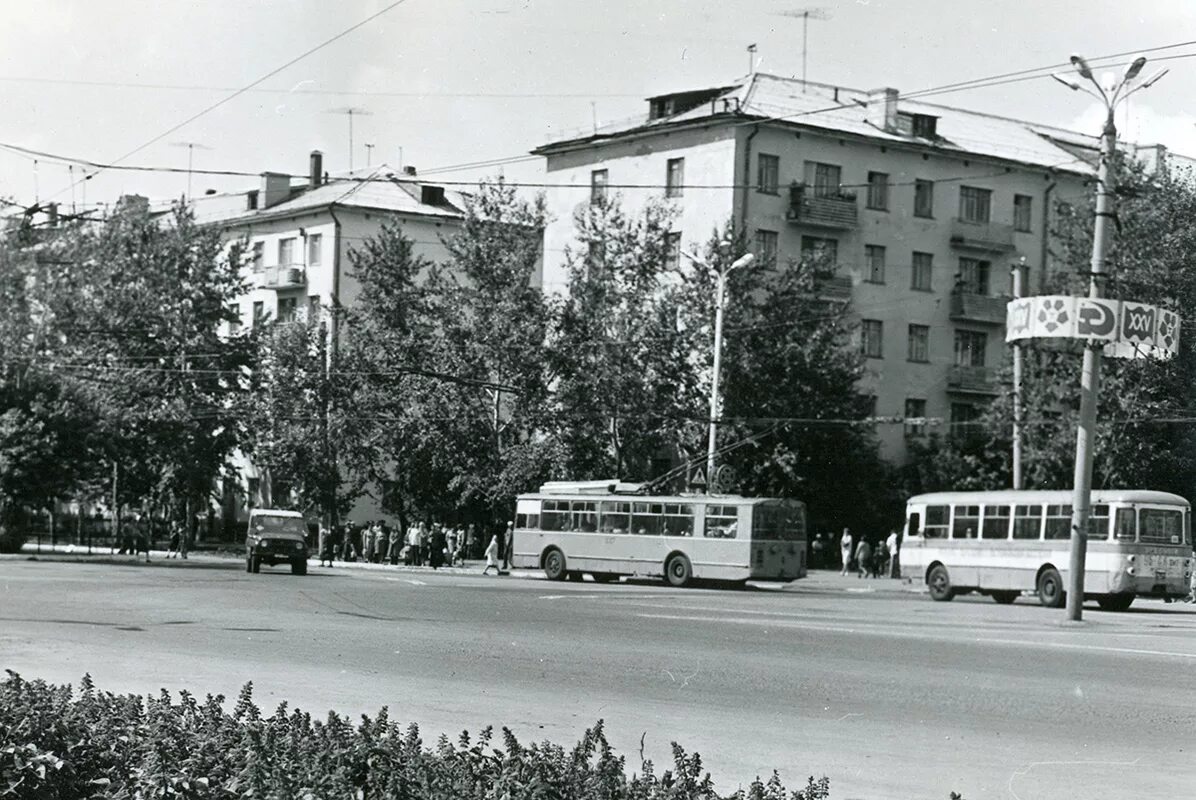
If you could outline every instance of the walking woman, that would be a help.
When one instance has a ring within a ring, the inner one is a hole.
[[[853,548],[854,543],[849,528],[844,528],[841,537],[840,545],[842,562],[841,575],[846,576],[849,571],[852,558]]]
[[[497,563],[498,545],[498,537],[496,533],[491,539],[485,550],[486,565],[483,570],[483,575],[488,574],[489,569],[494,568],[496,574],[501,574]]]

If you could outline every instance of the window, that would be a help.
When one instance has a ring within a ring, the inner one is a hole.
[[[229,336],[235,336],[240,332],[242,324],[241,319],[240,306],[233,305],[228,308],[228,313],[230,314],[229,325]]]
[[[308,266],[319,266],[322,262],[322,234],[312,234],[307,237],[307,262]]]
[[[631,502],[605,501],[599,504],[599,532],[613,534],[625,534],[631,530],[630,523]]]
[[[264,266],[264,243],[259,241],[252,244],[252,271],[257,272],[263,271]]]
[[[1088,523],[1088,538],[1092,540],[1107,540],[1109,536],[1109,508],[1107,504],[1095,504],[1091,506]]]
[[[572,525],[571,530],[579,532],[596,532],[598,527],[597,503],[593,501],[571,501]]]
[[[889,174],[869,171],[867,177],[867,208],[877,210],[888,210],[888,184]]]
[[[954,519],[952,527],[952,539],[972,539],[977,538],[980,519],[980,506],[974,505],[972,506],[955,506],[954,511]]]
[[[905,419],[904,428],[906,437],[916,437],[925,435],[926,427],[925,419],[926,413],[926,399],[906,398],[905,403]]]
[[[1043,507],[1039,505],[1019,505],[1014,507],[1013,540],[1039,540],[1041,536]]]
[[[683,192],[684,174],[684,158],[668,159],[667,165],[666,180],[666,197],[672,198],[681,197]]]
[[[295,318],[295,313],[297,305],[297,298],[291,297],[278,299],[278,305],[277,318],[279,322],[293,322]]]
[[[836,269],[837,261],[837,240],[810,236],[803,236],[801,240],[801,258],[804,263],[814,268],[816,272],[832,272]]]
[[[319,317],[321,304],[319,295],[309,295],[308,298],[307,317],[308,321],[316,321]]]
[[[989,223],[991,216],[991,191],[976,187],[960,186],[960,203],[959,216],[963,221],[978,223]]]
[[[937,138],[936,127],[937,129],[937,117],[931,115],[919,114],[912,114],[912,134],[917,137],[932,139]]]
[[[294,255],[295,237],[289,237],[278,240],[278,260],[277,262],[279,266],[287,266],[294,263]]]
[[[989,539],[1008,539],[1011,515],[1011,506],[1006,505],[1002,506],[985,506],[980,538]]]
[[[1139,511],[1139,541],[1144,542],[1170,544],[1180,544],[1182,540],[1182,511],[1171,509],[1144,508]]]
[[[542,505],[541,526],[544,531],[564,531],[569,530],[570,522],[569,502],[565,500],[543,500]]]
[[[1031,232],[1032,196],[1018,194],[1014,196],[1014,230],[1021,232]]]
[[[933,197],[934,181],[918,179],[915,182],[914,217],[933,218]]]
[[[814,162],[805,162],[806,182],[814,188],[814,197],[833,197],[840,195],[841,175],[841,168],[837,165]]]
[[[1046,540],[1064,540],[1070,538],[1070,534],[1072,511],[1072,505],[1049,505],[1046,507],[1045,536]]]
[[[911,289],[918,291],[932,291],[933,253],[915,252],[912,255],[912,268]]]
[[[681,238],[682,234],[679,232],[670,232],[665,235],[665,252],[666,266],[675,270],[680,268],[681,256]]]
[[[1115,519],[1115,530],[1114,535],[1116,540],[1134,542],[1137,537],[1137,527],[1136,510],[1133,508],[1118,508]]]
[[[861,322],[861,340],[862,352],[866,357],[875,358],[883,358],[883,321],[866,319]]]
[[[949,506],[943,505],[928,506],[926,510],[926,523],[924,529],[924,538],[947,538],[949,523]]]
[[[632,504],[631,525],[630,531],[637,535],[653,535],[691,537],[693,535],[694,519],[692,506],[688,504],[671,504],[636,502]]]
[[[960,270],[957,279],[957,289],[962,292],[987,296],[990,288],[991,262],[982,260],[964,257],[960,259]]]
[[[778,248],[778,232],[768,230],[758,229],[756,235],[756,255],[760,262],[760,264],[766,268],[775,266]]]
[[[985,354],[987,342],[987,333],[964,330],[955,330],[954,365],[968,367],[981,367],[985,365]]]
[[[908,328],[908,361],[924,363],[929,361],[928,353],[929,333],[929,326],[917,324],[910,324]]]
[[[884,284],[885,272],[885,247],[873,245],[865,245],[865,258],[867,273],[867,282],[880,284]]]
[[[254,301],[253,306],[252,324],[255,329],[260,326],[264,320],[264,301]]]
[[[774,194],[779,194],[779,157],[774,155],[758,154],[757,191],[761,193]]]
[[[608,169],[601,169],[591,171],[591,196],[590,200],[591,204],[600,204],[607,200]]]
[[[738,507],[729,505],[706,505],[705,513],[704,538],[715,538],[732,539],[737,538]]]
[[[975,405],[968,403],[952,403],[950,409],[950,434],[954,437],[968,437],[978,432],[980,411]]]

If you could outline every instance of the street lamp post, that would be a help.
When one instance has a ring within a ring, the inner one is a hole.
[[[707,459],[707,487],[713,483],[717,432],[717,423],[719,415],[719,385],[721,361],[723,312],[726,282],[729,274],[736,269],[747,266],[754,261],[754,254],[747,253],[717,273],[716,304],[709,424]],[[695,264],[711,269],[710,265],[690,254],[683,251],[684,255]]]
[[[1108,222],[1112,214],[1113,173],[1111,167],[1116,145],[1115,107],[1135,92],[1151,86],[1168,71],[1163,70],[1133,88],[1128,88],[1147,62],[1141,55],[1131,63],[1119,81],[1115,83],[1107,76],[1103,82],[1096,80],[1090,67],[1082,56],[1073,55],[1070,60],[1077,73],[1096,88],[1094,93],[1074,80],[1057,74],[1051,77],[1075,91],[1083,91],[1101,101],[1106,109],[1097,178],[1095,224],[1090,270],[1089,298],[1101,297],[1110,228]],[[1073,504],[1066,611],[1068,619],[1078,622],[1082,617],[1087,532],[1090,510],[1094,434],[1099,388],[1102,342],[1093,341],[1087,344],[1083,353],[1080,407],[1073,484]]]

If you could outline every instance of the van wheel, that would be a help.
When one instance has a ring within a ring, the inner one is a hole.
[[[1036,585],[1039,601],[1042,606],[1050,608],[1060,608],[1065,604],[1066,596],[1060,573],[1053,567],[1048,567],[1041,572]]]
[[[665,571],[666,579],[670,585],[680,588],[685,586],[691,581],[692,575],[692,570],[690,562],[686,556],[679,554],[670,558],[666,565]]]
[[[995,590],[990,593],[996,603],[1005,605],[1014,603],[1021,593],[1013,590]]]
[[[1126,611],[1131,605],[1135,597],[1134,593],[1118,593],[1105,595],[1097,598],[1098,605],[1102,610],[1109,611]]]
[[[565,558],[562,552],[558,549],[552,548],[544,555],[544,570],[546,578],[553,581],[561,581],[565,579],[567,571]]]
[[[307,575],[307,561],[296,561],[292,563],[292,575]]]
[[[255,574],[260,573],[261,563],[260,557],[256,555],[250,555],[250,572]]]
[[[245,563],[246,573],[253,573],[252,556],[247,553],[246,556]]]
[[[930,596],[933,600],[943,602],[952,600],[956,592],[952,587],[946,567],[937,563],[929,572],[926,580]]]

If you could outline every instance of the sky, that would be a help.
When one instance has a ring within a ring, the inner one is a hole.
[[[862,89],[891,86],[903,93],[1066,62],[1074,51],[1095,57],[1156,48],[1144,73],[1171,68],[1158,84],[1136,95],[1118,121],[1124,136],[1196,157],[1196,1],[1179,0],[812,0],[570,0],[402,0],[311,0],[0,0],[0,197],[26,206],[38,201],[87,208],[135,192],[159,201],[202,192],[254,188],[256,178],[186,174],[189,156],[196,169],[306,174],[309,151],[320,149],[332,174],[370,164],[411,165],[432,181],[472,181],[503,172],[510,180],[543,180],[543,159],[529,158],[504,165],[445,170],[459,165],[524,156],[537,145],[583,133],[592,126],[646,112],[645,97],[670,91],[730,84],[748,72],[748,44],[755,44],[758,71],[801,76],[803,20],[791,16],[808,10],[808,79]],[[1097,133],[1103,112],[1092,99],[1044,78],[935,96],[935,102]],[[9,145],[94,163],[176,168],[178,173],[106,170],[84,181],[84,165],[14,152]],[[325,46],[320,45],[375,14],[373,19]],[[229,96],[278,70],[251,90]]]

